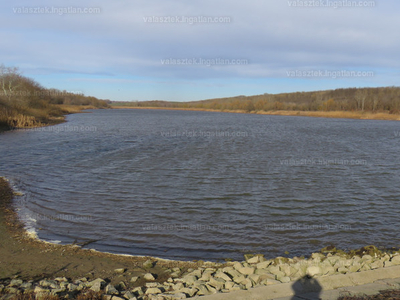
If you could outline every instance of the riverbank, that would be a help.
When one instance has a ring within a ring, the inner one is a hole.
[[[256,287],[289,283],[307,276],[318,278],[342,274],[350,274],[372,270],[389,268],[400,265],[400,255],[397,251],[383,252],[372,246],[346,253],[333,247],[326,247],[319,253],[312,254],[310,258],[283,258],[267,259],[262,255],[245,255],[245,261],[239,262],[216,263],[199,261],[195,262],[172,261],[149,257],[124,256],[98,252],[94,250],[84,249],[77,245],[59,245],[43,242],[29,236],[20,222],[12,203],[14,194],[7,180],[0,177],[0,266],[0,294],[15,294],[23,291],[57,295],[61,297],[73,297],[86,292],[105,294],[111,300],[112,294],[120,299],[174,299],[246,290]]]
[[[85,113],[84,110],[91,109],[99,109],[94,106],[90,105],[54,105],[61,111],[63,115],[59,116],[48,117],[46,122],[41,122],[35,121],[31,118],[26,116],[21,116],[22,119],[25,118],[28,120],[18,122],[19,125],[12,127],[4,126],[0,126],[0,133],[3,132],[12,130],[17,129],[28,129],[32,128],[45,127],[60,124],[66,122],[66,115],[70,114],[81,113]]]
[[[112,106],[112,109],[148,109],[171,110],[196,111],[218,112],[235,113],[244,113],[255,114],[270,115],[293,116],[313,117],[328,118],[341,118],[350,119],[373,120],[400,120],[400,114],[391,114],[387,112],[379,112],[375,113],[367,112],[362,112],[354,111],[356,112],[340,111],[291,111],[287,110],[265,111],[256,111],[248,112],[244,110],[218,110],[214,109],[192,108],[183,108],[161,107],[149,107],[117,106]]]

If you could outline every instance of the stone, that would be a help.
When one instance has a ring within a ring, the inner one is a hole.
[[[243,268],[238,268],[237,271],[244,275],[249,275],[254,274],[255,270],[255,268],[253,267],[241,267]]]
[[[202,277],[202,271],[199,269],[195,270],[194,270],[188,273],[190,274],[187,275],[196,276],[198,278]]]
[[[125,273],[126,269],[124,268],[117,268],[119,269],[115,269],[114,272],[116,274],[121,274]]]
[[[247,288],[245,289],[249,289],[253,287],[253,283],[251,279],[247,278],[245,280],[240,283],[242,284]]]
[[[205,284],[207,285],[205,285],[211,294],[215,294],[219,291],[217,289],[212,286],[208,283]]]
[[[272,280],[268,279],[266,283],[266,285],[271,285],[280,284],[281,282],[276,280]]]
[[[282,277],[278,280],[282,283],[287,283],[291,281],[290,277],[284,276],[286,277]]]
[[[108,284],[105,289],[106,294],[111,295],[117,295],[119,294],[118,290],[113,286],[114,285]]]
[[[148,282],[150,283],[145,283],[145,287],[149,288],[156,287],[159,285],[157,282]]]
[[[177,292],[182,293],[183,293],[188,296],[191,297],[192,297],[197,293],[198,289],[196,288],[184,288],[182,289]]]
[[[384,267],[388,267],[395,266],[395,264],[393,262],[389,261],[385,261],[384,263]]]
[[[256,265],[256,268],[259,269],[265,269],[270,265],[271,265],[272,262],[268,260],[267,261],[261,262]]]
[[[116,296],[114,296],[110,299],[113,300],[125,300],[127,299]]]
[[[166,298],[165,296],[164,299],[171,300],[178,300],[185,299],[187,298],[185,293],[181,292],[183,293],[178,293],[170,295],[169,294]]]
[[[384,264],[384,262],[379,260],[374,262],[370,265],[370,266],[372,270],[380,268],[383,268]]]
[[[144,279],[148,281],[152,281],[156,279],[154,275],[150,273],[146,273],[144,276]]]
[[[246,279],[246,277],[242,275],[235,277],[233,279],[234,282],[239,284],[240,283]]]
[[[136,296],[140,296],[144,294],[142,288],[143,287],[137,287],[133,289],[132,288],[132,293],[136,295]]]
[[[91,287],[95,284],[100,283],[102,286],[102,288],[105,287],[106,283],[105,280],[101,279],[102,278],[98,278],[94,280],[87,283],[86,286],[90,288]]]
[[[80,290],[78,285],[73,284],[69,284],[68,283],[67,288],[69,292],[74,292]]]
[[[210,295],[211,293],[205,285],[200,285],[196,287],[198,288],[197,296],[198,295],[200,296],[205,295]]]
[[[227,274],[232,278],[238,277],[241,276],[241,273],[240,273],[236,270],[232,268],[225,268],[224,267],[223,272]],[[204,271],[203,275],[204,277],[204,273],[205,273]]]
[[[307,274],[312,277],[314,277],[320,274],[321,274],[321,270],[320,267],[316,266],[311,266],[307,268]]]
[[[143,263],[143,267],[146,269],[149,269],[153,267],[154,265],[153,261],[149,260],[147,260],[147,261]]]
[[[41,280],[39,283],[40,286],[45,287],[51,288],[54,289],[59,288],[59,286],[57,282],[52,280]]]
[[[17,287],[23,284],[23,280],[19,279],[13,279],[8,286],[13,287]]]
[[[160,294],[163,292],[158,288],[148,288],[145,293],[146,295],[151,294]]]
[[[220,278],[226,281],[231,281],[231,277],[226,274],[227,273],[222,272],[218,272],[213,276],[216,278]]]
[[[338,273],[345,274],[349,272],[349,270],[345,267],[339,267],[338,269]]]
[[[130,281],[131,283],[135,283],[139,278],[138,276],[133,276],[135,277],[132,277]]]
[[[224,288],[225,282],[226,281],[220,278],[211,278],[209,282],[209,284],[217,290],[219,291]]]
[[[180,277],[181,272],[180,271],[176,271],[172,273],[169,275],[173,278],[177,278]]]
[[[130,291],[128,291],[123,294],[123,295],[125,299],[132,300],[134,298],[136,298],[134,294]]]
[[[261,276],[259,275],[254,274],[250,275],[247,277],[253,281],[255,285],[259,284],[261,280],[260,281]]]
[[[20,286],[20,288],[24,289],[25,291],[33,289],[33,284],[30,282],[25,282],[27,283],[22,283]]]
[[[193,283],[197,281],[198,278],[195,276],[193,276],[189,275],[184,277],[183,276],[182,281],[188,285],[193,285]]]
[[[176,284],[172,286],[173,290],[178,291],[184,288],[185,287],[183,283],[181,282],[180,282],[176,283]]]
[[[253,256],[253,257],[246,259],[246,262],[249,264],[255,264],[259,263],[259,257],[257,256]]]
[[[400,263],[400,255],[399,255],[392,257],[393,258],[389,261],[394,265],[399,265]]]

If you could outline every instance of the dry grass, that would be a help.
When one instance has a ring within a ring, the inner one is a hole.
[[[400,120],[400,115],[380,112],[381,113],[361,112],[334,111],[261,111],[256,113],[261,114],[275,115],[296,116],[318,117],[329,118],[341,118],[358,119],[391,120]]]
[[[389,290],[385,291],[381,291],[379,294],[370,296],[365,296],[367,295],[361,296],[347,296],[339,297],[338,300],[400,300],[400,290]]]
[[[368,120],[400,120],[400,114],[391,114],[387,112],[372,113],[370,112],[359,112],[337,111],[298,111],[278,110],[276,111],[254,111],[250,112],[250,113],[268,115],[296,116],[314,117],[331,118],[363,119]],[[183,108],[161,107],[141,107],[119,106],[112,106],[113,109],[153,109],[172,110],[195,111],[225,112],[234,113],[248,113],[244,110],[222,110],[199,108]]]
[[[96,109],[96,107],[91,105],[68,105],[60,104],[55,106],[59,107],[64,113],[74,114],[72,113],[79,113],[83,111],[81,110],[90,109]]]
[[[37,298],[35,293],[33,292],[28,292],[30,293],[19,294],[7,299],[12,300],[38,300],[36,299],[45,300],[58,300],[65,299],[65,297],[60,297],[55,295],[45,294],[41,294],[39,298]],[[81,300],[102,300],[103,298],[103,293],[101,292],[87,291],[83,291],[75,297],[74,298],[74,299]],[[7,294],[1,293],[0,294],[0,298],[5,295]]]

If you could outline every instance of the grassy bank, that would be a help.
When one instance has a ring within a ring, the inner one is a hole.
[[[90,108],[109,108],[108,100],[100,100],[96,98],[61,90],[44,88],[37,82],[21,75],[17,68],[10,68],[0,64],[0,131],[22,128],[29,128],[41,126],[51,125],[63,122],[65,114],[78,112],[83,109]]]
[[[114,106],[110,106],[115,109],[152,109],[171,110],[194,111],[224,112],[231,113],[248,113],[268,115],[296,116],[314,117],[331,118],[344,118],[355,119],[378,120],[400,120],[400,114],[392,114],[388,112],[379,112],[375,113],[371,112],[357,112],[335,111],[290,111],[286,110],[266,111],[254,111],[250,112],[243,110],[220,110],[216,109],[196,108],[183,108],[161,107],[150,107],[124,106]]]

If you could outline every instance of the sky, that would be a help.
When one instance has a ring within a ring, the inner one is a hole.
[[[242,95],[322,90],[351,87],[370,87],[397,86],[400,73],[400,20],[399,16],[400,0],[339,1],[325,0],[178,0],[86,0],[82,1],[36,0],[0,0],[0,64],[19,67],[22,74],[37,81],[46,88],[54,88],[117,101],[138,101],[151,100],[188,101]]]

